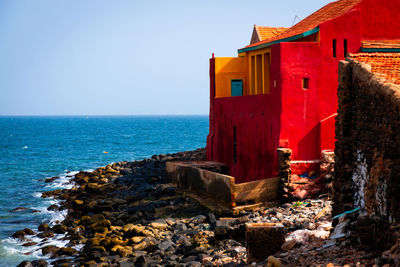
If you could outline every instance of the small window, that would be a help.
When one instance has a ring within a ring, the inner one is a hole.
[[[305,89],[309,89],[309,84],[310,78],[303,78],[302,81],[302,88]]]
[[[231,96],[242,96],[243,94],[243,81],[241,80],[231,80]]]
[[[333,39],[332,45],[333,53],[333,57],[336,58],[337,56],[336,50],[337,44],[337,43],[336,39]]]
[[[348,53],[348,44],[347,39],[344,39],[344,48],[343,53],[344,51],[344,57],[346,57]]]
[[[233,161],[235,165],[237,162],[237,135],[236,126],[234,126],[233,129]]]

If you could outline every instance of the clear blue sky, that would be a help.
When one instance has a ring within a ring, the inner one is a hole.
[[[330,1],[324,0],[309,0],[305,1],[291,0],[274,1],[268,0],[241,1],[231,0],[167,0],[127,1],[83,0],[0,0],[0,115],[69,115],[208,114],[209,100],[208,60],[212,52],[217,56],[237,56],[237,49],[248,45],[254,24],[265,26],[291,26],[295,15],[302,19]]]

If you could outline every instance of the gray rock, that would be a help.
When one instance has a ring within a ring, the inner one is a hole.
[[[142,255],[147,255],[147,252],[145,251],[139,250],[135,250],[137,251],[133,251],[131,255],[131,256],[135,257],[144,256]]]
[[[208,255],[203,253],[201,253],[197,255],[196,260],[200,262],[202,262],[204,258],[208,257]]]
[[[130,168],[122,168],[118,171],[120,171],[120,174],[125,175],[133,174],[133,170]]]
[[[147,255],[143,255],[141,256],[135,257],[134,262],[137,264],[143,264],[141,265],[149,264],[151,262],[151,258]]]
[[[292,207],[292,204],[290,203],[284,203],[284,205],[283,203],[281,207],[285,209],[288,209]]]
[[[215,232],[215,236],[220,238],[224,238],[228,237],[230,232],[233,228],[230,225],[229,221],[226,220],[222,221],[218,220],[216,223]]]
[[[209,213],[208,215],[208,219],[210,223],[211,224],[217,223],[215,222],[217,221],[215,215],[213,213]]]
[[[203,215],[199,215],[197,216],[193,218],[192,218],[191,222],[197,224],[199,224],[205,222],[207,218],[205,218],[207,217]]]
[[[21,263],[16,266],[18,267],[33,267],[32,263],[31,265],[31,262],[28,261],[25,261],[21,262]]]
[[[183,233],[185,234],[192,237],[193,236],[200,232],[202,230],[196,229],[189,229]]]
[[[169,225],[171,226],[175,224],[175,219],[171,218],[167,218],[166,220],[165,218],[165,222]]]
[[[221,254],[215,254],[213,258],[213,261],[220,259],[222,259],[226,257],[225,255]]]
[[[283,214],[279,212],[277,212],[278,213],[274,216],[278,219],[281,220],[283,219]]]
[[[173,240],[178,244],[180,244],[186,246],[192,246],[192,244],[190,240],[191,239],[185,236],[181,235],[179,236],[174,236]]]
[[[31,262],[34,267],[47,267],[48,265],[48,264],[45,260],[41,259],[39,260],[35,260]]]
[[[230,248],[230,249],[226,251],[231,255],[231,257],[235,258],[239,256],[241,254],[247,253],[246,252],[246,248],[242,246],[238,246],[236,247]]]
[[[15,208],[9,211],[12,212],[17,212],[21,211],[28,210],[28,208],[22,207],[19,207]],[[21,265],[23,263],[22,261]]]
[[[174,246],[174,243],[170,240],[166,240],[158,244],[158,246],[157,246],[160,250],[161,251],[163,252],[169,249],[170,247]]]
[[[200,262],[196,261],[189,261],[191,262],[187,262],[185,266],[195,267],[199,267],[202,266]]]
[[[183,232],[187,230],[187,228],[186,224],[182,223],[175,223],[177,224],[173,225],[173,229],[179,231],[179,232]]]
[[[169,258],[166,258],[170,261],[176,261],[178,258],[178,256],[174,254],[171,255],[167,257]]]
[[[183,263],[188,263],[194,261],[195,261],[196,257],[197,256],[189,256],[183,259],[182,260]]]

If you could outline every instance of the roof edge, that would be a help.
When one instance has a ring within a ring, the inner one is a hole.
[[[258,40],[261,41],[262,41],[262,39],[258,29],[259,26],[255,25],[254,24],[254,28],[258,37]]]
[[[362,52],[372,52],[389,53],[393,53],[400,52],[400,48],[363,48],[362,46],[361,51]]]
[[[271,45],[283,42],[287,42],[292,41],[305,37],[309,36],[315,33],[319,32],[319,26],[317,26],[317,27],[311,30],[305,32],[301,34],[296,35],[289,37],[277,40],[271,42],[265,43],[250,47],[239,49],[238,48],[238,53],[248,52],[271,46]]]

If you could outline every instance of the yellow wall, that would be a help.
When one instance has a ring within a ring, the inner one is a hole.
[[[245,57],[216,57],[215,60],[215,98],[226,97],[231,97],[231,79],[243,79],[243,87],[247,86],[246,85],[246,78],[245,71],[246,73],[245,61]],[[245,91],[245,88],[242,90]]]
[[[219,57],[215,58],[215,97],[218,98],[231,96],[231,80],[236,79],[243,79],[243,95],[270,94],[270,73],[271,50],[269,47],[239,54],[239,57]],[[254,56],[254,64],[252,64],[252,56]],[[262,69],[258,68],[261,64]],[[256,64],[257,58],[258,60],[258,64]]]
[[[269,73],[269,69],[264,69],[265,65],[262,63],[262,71],[255,69],[256,63],[257,55],[261,56],[261,62],[265,62],[265,61],[269,60],[269,65],[270,67],[271,54],[271,50],[268,46],[267,48],[260,49],[254,51],[246,52],[246,72],[248,75],[249,79],[247,79],[244,92],[244,95],[266,94],[270,94],[269,82],[269,75],[265,76],[264,74],[267,70]],[[260,74],[261,73],[263,77],[256,78],[256,73]],[[252,57],[253,55],[255,60],[254,64],[252,64]],[[266,57],[265,54],[269,54],[269,57]],[[257,86],[257,83],[262,84]]]

